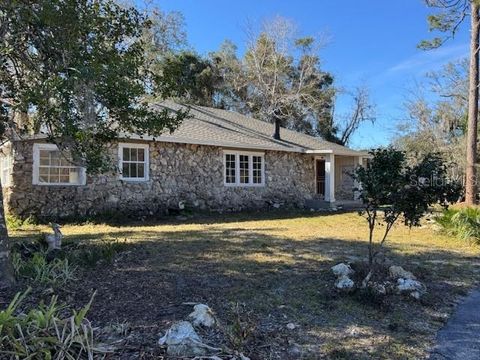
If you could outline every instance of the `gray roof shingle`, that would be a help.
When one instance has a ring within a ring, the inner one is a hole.
[[[281,140],[277,140],[272,137],[274,130],[274,124],[267,123],[235,112],[220,109],[190,105],[190,118],[185,119],[178,128],[172,134],[166,133],[155,139],[159,141],[220,146],[225,147],[283,151],[304,153],[317,152],[333,153],[348,155],[363,155],[363,152],[356,151],[340,145],[326,141],[320,138],[311,136],[287,129],[281,128],[280,134]],[[175,110],[187,107],[173,102],[169,101],[154,105],[158,107],[165,107]]]

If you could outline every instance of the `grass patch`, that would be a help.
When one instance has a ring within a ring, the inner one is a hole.
[[[98,289],[98,295],[89,317],[97,323],[109,324],[113,321],[130,324],[129,356],[150,358],[139,350],[154,346],[163,332],[176,320],[185,319],[191,309],[183,302],[201,302],[209,305],[230,331],[225,346],[240,348],[252,359],[291,359],[290,347],[297,346],[305,358],[333,358],[400,359],[425,357],[435,332],[443,325],[457,299],[478,283],[480,272],[480,246],[434,231],[430,225],[410,229],[403,226],[395,226],[386,244],[387,256],[397,264],[414,273],[429,288],[424,301],[420,302],[405,298],[393,296],[387,304],[372,304],[371,294],[360,294],[356,297],[337,293],[333,288],[334,277],[329,268],[339,262],[364,260],[368,253],[368,232],[366,220],[354,213],[320,215],[301,212],[279,213],[231,214],[197,218],[186,221],[140,222],[115,226],[103,224],[63,225],[65,254],[86,251],[84,261],[80,252],[75,255],[82,270],[69,295],[80,306],[89,300],[89,289]],[[12,238],[21,241],[48,227],[38,226],[11,231]],[[152,359],[163,356],[162,349],[151,350]],[[292,331],[285,326],[290,323],[296,324]],[[243,304],[233,309],[232,304]]]

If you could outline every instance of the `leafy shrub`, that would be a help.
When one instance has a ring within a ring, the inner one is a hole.
[[[26,226],[30,226],[37,225],[38,223],[37,219],[35,217],[31,216],[25,219],[22,219],[18,217],[11,215],[7,215],[6,218],[6,224],[8,228],[12,230],[22,228],[20,227]]]
[[[23,259],[21,257],[18,253],[14,253],[13,258],[13,264],[16,275],[27,279],[42,285],[62,285],[75,280],[76,267],[71,264],[67,258],[64,259],[56,258],[51,261],[48,261],[44,252],[35,252],[31,258]]]
[[[480,208],[464,208],[459,210],[453,209],[445,210],[440,217],[436,218],[436,222],[442,227],[445,232],[462,240],[472,240],[476,242],[480,242]]]
[[[112,262],[114,257],[118,253],[126,250],[128,246],[126,238],[122,242],[118,239],[114,239],[112,240],[103,240],[99,243],[94,245],[95,244],[90,243],[87,245],[80,247],[71,253],[73,255],[72,260],[79,264],[83,266],[95,266],[98,262],[103,261],[108,263]]]
[[[69,317],[61,317],[66,312],[66,307],[58,304],[56,295],[52,297],[50,302],[47,306],[43,302],[35,309],[30,310],[27,314],[19,313],[18,308],[27,295],[29,290],[22,294],[18,293],[6,309],[0,312],[0,357],[8,356],[8,358],[27,359],[93,359],[94,354],[101,352],[94,347],[94,338],[92,326],[85,317],[93,300],[93,296],[87,305],[78,311],[73,310]]]

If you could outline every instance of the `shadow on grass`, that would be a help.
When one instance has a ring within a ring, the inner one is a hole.
[[[464,294],[477,282],[479,258],[441,250],[423,250],[407,256],[394,244],[387,247],[394,262],[411,270],[428,286],[429,292],[421,303],[394,296],[386,308],[372,305],[351,296],[337,293],[332,289],[334,280],[329,268],[338,262],[365,256],[367,252],[367,242],[329,238],[311,238],[301,240],[264,234],[269,228],[245,229],[212,227],[201,230],[167,232],[155,231],[119,231],[113,235],[109,233],[83,234],[65,237],[66,242],[94,243],[107,237],[134,239],[116,258],[113,264],[100,264],[92,268],[85,268],[78,280],[67,289],[65,297],[80,305],[86,303],[94,290],[98,292],[89,317],[97,324],[106,324],[112,321],[128,322],[153,338],[158,335],[154,331],[164,330],[171,321],[184,319],[192,308],[181,304],[185,302],[204,302],[216,311],[220,319],[225,319],[234,302],[245,303],[258,320],[258,347],[263,349],[283,346],[285,325],[290,322],[297,323],[301,330],[287,334],[301,345],[316,347],[329,358],[364,358],[401,358],[400,354],[408,349],[422,349],[432,332],[419,327],[437,329],[445,319],[431,315],[447,310],[459,294]],[[362,353],[360,339],[384,338],[369,348],[368,353]],[[208,218],[201,223],[225,223],[229,220]],[[359,344],[333,346],[343,337],[345,344],[355,341]],[[251,353],[253,360],[266,356],[264,352]],[[248,221],[239,214],[229,221]],[[351,328],[360,327],[365,333],[355,333]],[[267,213],[263,219],[279,218]],[[407,357],[417,355],[411,350]]]

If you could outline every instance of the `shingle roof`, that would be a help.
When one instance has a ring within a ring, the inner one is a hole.
[[[243,148],[307,153],[312,152],[320,152],[350,155],[362,155],[362,153],[337,144],[291,130],[281,128],[280,134],[281,140],[277,140],[272,137],[274,130],[274,124],[267,123],[235,112],[213,108],[191,105],[190,110],[191,117],[184,120],[179,127],[171,134],[165,133],[155,140],[181,143],[198,144],[237,148]],[[167,107],[175,111],[186,107],[169,101],[154,105],[158,107]]]

